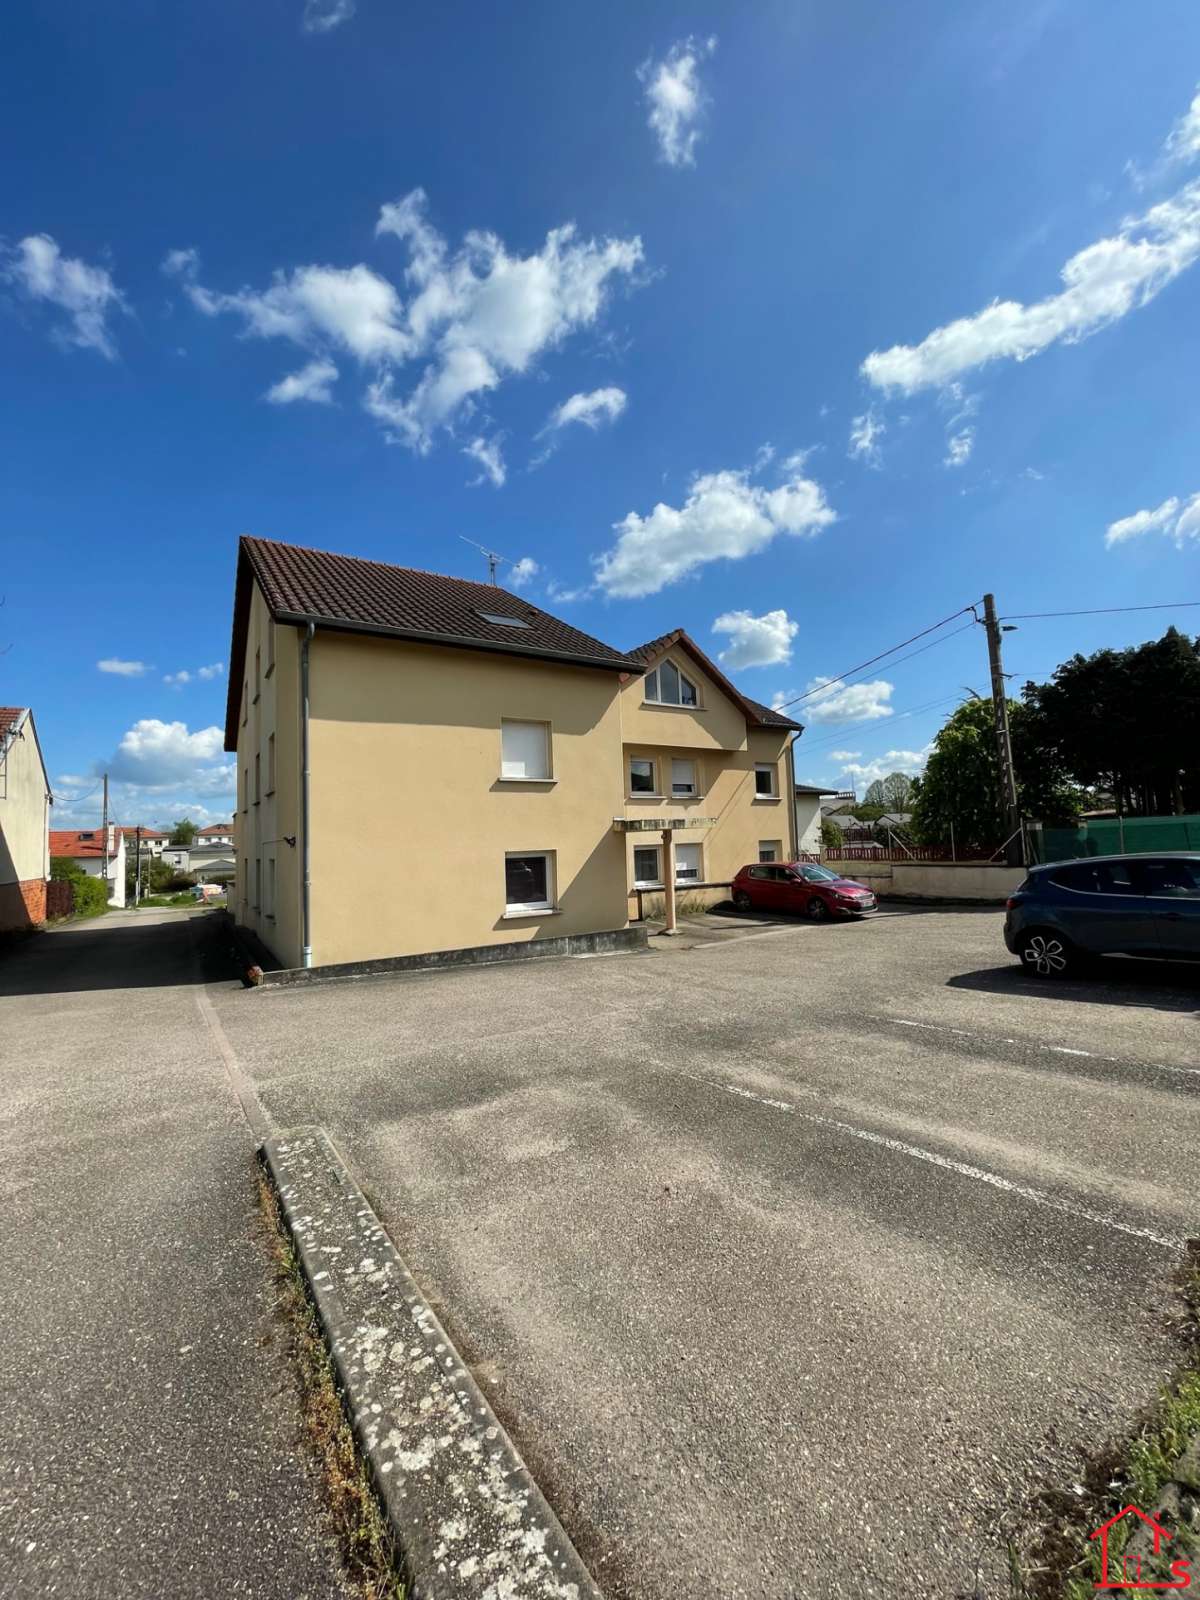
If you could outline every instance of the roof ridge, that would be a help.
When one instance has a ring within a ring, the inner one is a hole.
[[[384,568],[389,571],[406,573],[469,586],[500,593],[543,615],[551,616],[525,597],[508,590],[501,585],[441,572],[434,569],[410,566],[369,556],[358,556],[342,551],[333,551],[314,546],[302,545],[283,540],[269,539],[256,535],[241,535],[246,544],[268,545],[274,548],[295,551]]]

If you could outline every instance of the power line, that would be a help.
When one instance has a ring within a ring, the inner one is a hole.
[[[918,632],[894,646],[867,660],[848,669],[843,673],[835,676],[774,708],[779,711],[785,709],[817,694],[823,693],[836,684],[845,682],[851,675],[875,664],[903,649],[908,645],[936,631],[969,611],[973,611],[973,607],[968,605],[961,608],[940,621]],[[974,626],[974,621],[966,626]],[[955,631],[963,632],[965,628]],[[934,643],[944,642],[939,640]]]
[[[1024,620],[1135,612],[1166,609],[1174,609],[1200,606],[1200,601],[1190,601],[1149,605],[1129,606],[1053,612],[1046,613],[1008,614],[999,620],[1006,621]]]
[[[803,739],[796,744],[797,757],[801,757],[811,751],[820,750],[832,745],[852,741],[859,743],[877,742],[890,736],[887,730],[892,730],[898,722],[961,699],[957,693],[939,698],[915,707],[904,708],[898,712],[882,726],[878,726],[865,733],[855,732],[857,724],[849,723],[840,724],[838,730],[813,740]]]

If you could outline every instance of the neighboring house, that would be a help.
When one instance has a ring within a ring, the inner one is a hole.
[[[239,546],[225,748],[237,757],[237,878],[233,911],[286,966],[319,965],[617,930],[628,925],[633,885],[661,881],[673,855],[680,884],[725,881],[766,846],[794,850],[790,740],[799,725],[742,696],[681,631],[623,654],[495,586],[244,537]]]
[[[235,843],[234,822],[211,825],[197,829],[193,844],[196,849],[203,849],[218,847],[232,849]]]
[[[46,900],[49,871],[48,822],[52,796],[31,708],[0,707],[0,933],[29,928],[46,921]]]
[[[798,783],[794,786],[796,818],[795,822],[798,850],[798,855],[819,854],[821,847],[821,824],[823,820],[824,802],[832,803],[837,796],[826,788]]]
[[[189,846],[168,844],[161,850],[161,859],[181,873],[188,873],[191,869],[190,864],[191,850]]]
[[[84,830],[50,830],[50,858],[71,860],[90,876],[104,878],[106,867],[106,831],[107,835],[107,875],[110,889],[108,905],[122,909],[126,903],[125,879],[126,859],[125,831],[110,823],[106,829]]]
[[[141,831],[141,850],[143,862],[147,856],[159,857],[170,840],[170,831],[153,830],[143,827]],[[136,854],[138,846],[138,830],[136,826],[126,826],[120,829],[125,839],[127,854],[131,857]]]

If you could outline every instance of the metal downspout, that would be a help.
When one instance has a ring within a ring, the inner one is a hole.
[[[305,969],[312,967],[310,815],[310,704],[309,681],[309,647],[315,635],[315,625],[309,622],[301,646],[301,705],[302,775],[300,828],[302,843],[302,965]]]

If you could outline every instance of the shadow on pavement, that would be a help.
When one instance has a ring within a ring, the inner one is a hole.
[[[137,913],[138,920],[119,914],[65,925],[13,941],[0,950],[0,997],[200,984],[241,977],[223,915],[214,910],[156,919],[151,912]]]
[[[956,975],[947,981],[947,987],[1052,1000],[1068,1000],[1078,1003],[1156,1009],[1200,1018],[1200,964],[1111,959],[1098,961],[1093,969],[1075,978],[1042,980],[1029,976],[1015,960],[1008,964]]]

